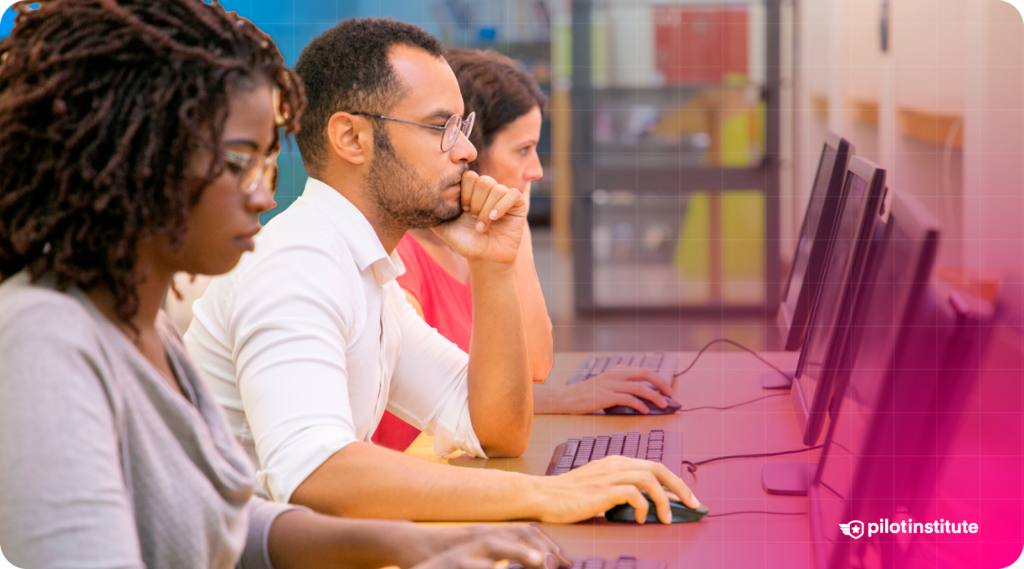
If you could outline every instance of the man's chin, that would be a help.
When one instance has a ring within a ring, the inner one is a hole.
[[[425,229],[442,225],[457,220],[462,214],[461,205],[453,207],[447,207],[429,212],[422,212],[419,218],[419,222],[412,225],[411,228],[421,229]]]

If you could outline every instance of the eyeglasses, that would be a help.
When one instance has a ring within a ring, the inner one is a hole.
[[[458,138],[459,131],[468,139],[472,131],[475,121],[475,112],[471,112],[465,119],[459,114],[452,115],[447,121],[444,126],[424,124],[385,116],[361,112],[354,112],[350,114],[370,117],[424,127],[442,132],[441,148],[442,152],[448,152],[454,145]]]
[[[275,152],[261,159],[259,155],[245,153],[225,149],[224,154],[224,159],[232,168],[238,176],[238,189],[244,196],[251,196],[259,186],[261,181],[269,188],[272,197],[276,190],[276,179],[277,167],[276,162],[279,152]]]

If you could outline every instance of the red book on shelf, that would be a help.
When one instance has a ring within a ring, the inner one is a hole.
[[[748,17],[746,8],[691,8],[672,6],[657,6],[655,10],[656,67],[663,75],[667,84],[706,83],[721,83],[726,74],[734,73],[748,76]]]

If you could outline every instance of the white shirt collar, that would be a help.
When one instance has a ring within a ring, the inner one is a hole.
[[[405,268],[396,250],[388,255],[380,241],[376,232],[363,213],[338,191],[321,181],[309,176],[302,197],[323,209],[326,214],[348,245],[359,270],[363,272],[369,268],[380,287],[405,273]]]

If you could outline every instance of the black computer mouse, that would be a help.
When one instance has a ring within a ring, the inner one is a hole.
[[[697,509],[692,509],[684,505],[680,500],[670,499],[670,505],[672,516],[672,523],[684,523],[700,521],[709,511],[703,504]],[[635,510],[630,504],[621,504],[610,509],[605,514],[608,521],[618,523],[636,523]],[[649,507],[646,523],[660,523],[653,500],[645,494]]]
[[[656,415],[673,414],[681,408],[681,404],[668,396],[663,396],[667,403],[666,408],[660,408],[654,403],[643,398],[637,398],[649,408],[648,415]],[[617,405],[604,409],[605,415],[642,415],[644,414],[631,407],[621,405]]]

